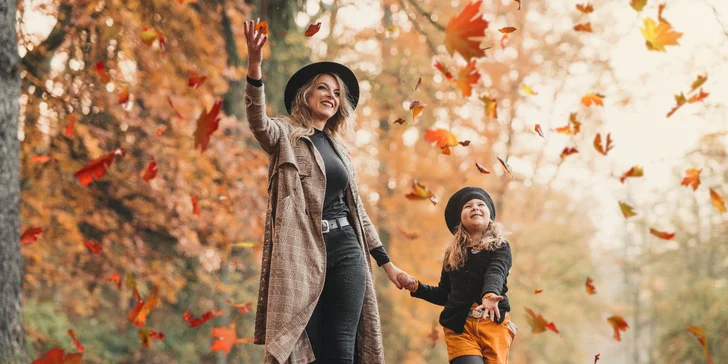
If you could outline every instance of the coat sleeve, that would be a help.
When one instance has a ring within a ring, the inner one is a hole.
[[[433,286],[421,283],[418,279],[418,287],[416,291],[410,293],[411,296],[425,300],[436,305],[445,306],[449,294],[451,290],[451,286],[449,274],[443,267],[440,280],[437,286]]]
[[[382,246],[381,240],[364,207],[363,203],[360,197],[358,192],[353,194],[357,208],[357,212],[362,222],[362,226],[366,239],[368,243],[368,248],[370,252],[378,247]],[[356,173],[354,170],[354,181],[349,182],[356,184]],[[359,191],[358,185],[355,191]]]
[[[269,154],[274,154],[278,147],[278,143],[282,134],[281,127],[279,124],[267,116],[265,103],[264,84],[259,87],[254,86],[251,82],[247,82],[245,92],[246,116],[251,130],[263,149]]]
[[[512,259],[510,246],[508,242],[505,242],[504,245],[492,252],[492,256],[484,275],[484,282],[481,294],[481,297],[487,293],[492,292],[500,296],[507,276],[512,266]]]

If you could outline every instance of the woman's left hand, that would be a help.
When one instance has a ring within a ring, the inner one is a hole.
[[[483,310],[491,320],[495,323],[496,319],[500,320],[500,313],[498,307],[498,303],[505,298],[494,294],[487,294],[482,300],[482,304],[474,309],[479,310]]]
[[[402,274],[406,274],[406,273],[390,262],[388,262],[382,266],[391,282],[395,284],[395,285],[398,289],[402,289],[403,287],[400,283],[398,279],[401,273]]]

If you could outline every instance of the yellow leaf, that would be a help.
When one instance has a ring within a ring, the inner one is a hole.
[[[632,206],[626,203],[619,201],[620,210],[622,211],[623,215],[625,218],[629,218],[637,215],[634,211]]]
[[[656,25],[654,21],[650,18],[646,18],[643,20],[644,26],[641,31],[645,40],[648,50],[655,51],[666,52],[665,46],[670,45],[679,46],[678,39],[684,34],[673,30],[673,29],[670,25],[664,22],[661,22]]]
[[[537,94],[530,86],[526,85],[522,85],[521,88],[521,90],[525,92],[526,94],[531,95],[537,95]]]
[[[646,4],[647,2],[647,0],[631,0],[630,2],[630,6],[635,10],[638,12],[641,12]]]

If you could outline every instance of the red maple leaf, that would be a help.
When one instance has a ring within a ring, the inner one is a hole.
[[[199,147],[203,153],[207,148],[211,134],[218,128],[220,120],[218,116],[222,105],[222,101],[217,101],[210,111],[201,113],[197,121],[197,127],[194,133],[195,141],[195,148]]]
[[[89,162],[86,166],[74,173],[74,177],[78,178],[80,183],[85,187],[94,181],[99,179],[105,175],[107,171],[107,167],[112,164],[116,156],[124,157],[125,153],[122,149],[118,148],[113,151],[113,152]]]
[[[468,3],[461,13],[451,19],[448,23],[445,29],[445,47],[451,56],[457,51],[464,59],[468,60],[485,56],[484,49],[480,48],[480,43],[488,26],[488,22],[482,18],[479,10],[483,0],[476,0]]]

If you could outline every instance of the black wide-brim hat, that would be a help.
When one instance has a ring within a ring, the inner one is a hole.
[[[453,194],[448,201],[445,210],[445,218],[448,228],[453,235],[456,231],[461,222],[461,214],[463,206],[469,201],[476,198],[484,201],[490,210],[490,220],[495,222],[496,212],[494,204],[490,196],[486,191],[479,187],[465,187]]]
[[[285,89],[284,100],[285,106],[289,114],[291,113],[296,94],[301,87],[312,78],[323,73],[332,73],[338,75],[345,84],[348,91],[348,96],[353,108],[356,108],[358,103],[360,90],[357,78],[353,71],[344,65],[334,62],[325,61],[310,64],[297,71],[289,80]]]

